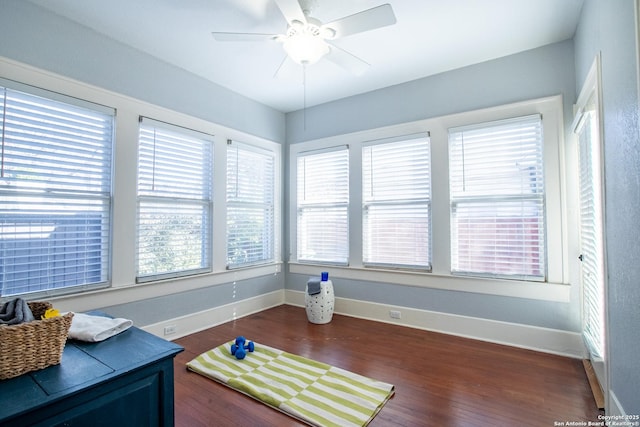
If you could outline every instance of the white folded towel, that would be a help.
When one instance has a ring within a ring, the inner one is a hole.
[[[90,342],[98,342],[120,333],[131,327],[133,323],[131,320],[120,318],[112,318],[100,316],[90,315],[82,313],[74,313],[68,336],[73,339]]]

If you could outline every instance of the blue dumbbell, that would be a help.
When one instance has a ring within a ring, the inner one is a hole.
[[[250,341],[247,344],[245,337],[239,335],[236,339],[234,344],[232,344],[230,350],[232,355],[234,355],[238,359],[244,359],[248,350],[248,352],[253,352],[255,348],[254,343]]]

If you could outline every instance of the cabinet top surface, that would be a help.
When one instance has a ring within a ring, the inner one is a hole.
[[[180,346],[134,327],[127,330],[102,342],[92,343],[68,340],[63,351],[61,363],[38,371],[33,371],[15,378],[0,381],[0,420],[50,402],[64,398],[86,388],[105,382],[135,370],[174,356],[184,349]]]

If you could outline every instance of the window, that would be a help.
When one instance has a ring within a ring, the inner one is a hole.
[[[111,181],[114,110],[75,99],[19,85],[20,91],[5,87],[0,88],[0,296],[45,293],[49,295],[106,285],[109,281],[111,221]]]
[[[363,212],[363,262],[365,266],[382,266],[430,269],[431,265],[430,248],[430,220],[431,216],[430,187],[430,153],[428,136],[413,139],[367,145],[362,148]]]
[[[576,131],[579,141],[580,219],[580,241],[581,252],[583,308],[584,323],[583,334],[588,347],[593,357],[604,357],[604,345],[605,341],[604,332],[604,285],[605,281],[604,272],[604,256],[602,204],[601,150],[599,136],[599,125],[595,95],[581,113],[582,117]]]
[[[543,145],[541,115],[534,115],[507,120],[453,129],[449,131],[450,194],[451,210],[451,264],[453,273],[531,280],[545,280],[545,225],[544,210],[545,196],[543,182]]]
[[[305,275],[318,274],[317,263],[325,264],[334,278],[385,283],[559,302],[569,302],[571,288],[566,226],[568,219],[562,184],[564,160],[563,139],[563,106],[561,96],[552,96],[385,127],[290,144],[290,218],[290,246],[292,250],[289,273]]]
[[[137,252],[137,278],[138,282],[211,271],[211,238],[212,186],[212,136],[141,117],[139,135],[138,181],[137,188],[138,197]]]
[[[600,384],[607,384],[606,372],[608,363],[606,347],[607,337],[607,311],[605,303],[607,291],[607,282],[605,248],[603,158],[602,128],[600,88],[601,82],[601,58],[596,55],[576,102],[577,111],[573,123],[573,131],[577,137],[578,149],[577,157],[579,190],[579,234],[576,242],[579,246],[581,266],[580,270],[582,306],[582,334],[594,372]]]
[[[273,152],[229,140],[227,151],[227,189],[226,193],[227,209],[227,268],[231,268],[275,261],[275,208],[274,203],[275,181],[275,157]]]
[[[349,167],[348,146],[325,150],[300,153],[297,158],[297,260],[302,261],[346,265],[349,259],[348,210],[349,200]]]

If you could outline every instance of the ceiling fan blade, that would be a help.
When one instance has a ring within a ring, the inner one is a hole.
[[[370,66],[370,64],[345,50],[333,44],[330,43],[330,52],[324,57],[327,59],[358,76],[363,74]]]
[[[306,17],[300,4],[298,0],[275,0],[275,2],[284,16],[288,23],[290,23],[295,20],[305,23],[307,22]]]
[[[383,5],[368,9],[358,13],[344,17],[323,25],[326,28],[330,28],[335,31],[335,38],[342,37],[391,25],[396,24],[396,17],[390,4],[383,4]]]
[[[275,40],[278,35],[274,34],[252,33],[246,33],[224,32],[212,32],[214,39],[218,41],[235,41],[233,42],[242,41],[262,41]]]

